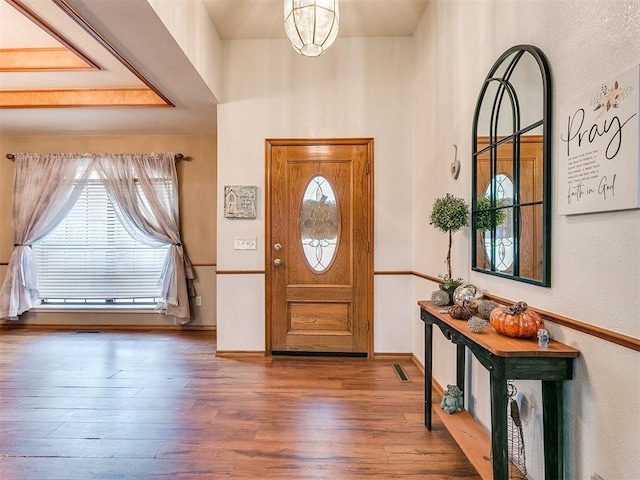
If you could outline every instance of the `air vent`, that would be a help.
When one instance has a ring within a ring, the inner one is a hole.
[[[401,365],[399,364],[393,364],[393,368],[396,375],[401,382],[410,382],[410,380],[408,376]]]

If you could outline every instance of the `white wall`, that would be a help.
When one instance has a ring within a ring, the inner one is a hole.
[[[374,167],[375,185],[375,250],[374,265],[376,270],[409,270],[411,265],[411,204],[412,38],[371,39],[339,38],[324,56],[312,59],[297,55],[286,40],[225,41],[223,51],[225,102],[218,108],[218,270],[264,270],[264,212],[265,138],[300,138],[371,137],[375,139]],[[218,275],[218,350],[264,350],[264,275]],[[377,276],[375,282],[375,352],[409,352],[411,348],[411,320],[414,312],[409,284],[404,276]],[[259,214],[256,220],[224,219],[222,194],[224,185],[258,185]],[[234,236],[254,236],[258,238],[258,251],[233,251]],[[383,296],[394,290],[395,308],[390,309]]]
[[[552,70],[555,115],[565,99],[571,98],[640,62],[640,2],[619,0],[431,0],[414,36],[414,87],[413,188],[414,270],[434,275],[445,271],[446,236],[428,225],[427,217],[434,199],[448,192],[471,199],[471,127],[476,99],[486,74],[500,54],[515,44],[534,44],[546,53]],[[470,271],[470,239],[468,230],[454,234],[453,275],[462,276],[490,292],[604,328],[639,338],[640,282],[640,210],[564,217],[553,213],[552,234],[552,287],[542,288]],[[566,479],[588,479],[596,472],[606,480],[633,480],[640,476],[640,354],[570,329],[550,324],[551,336],[580,350],[582,355],[576,360],[574,380],[566,383],[565,434],[567,465]],[[540,448],[541,400],[538,382],[517,382],[528,408],[526,422],[530,478],[543,479]],[[471,390],[467,392],[476,416],[485,425],[489,425],[488,380],[483,368],[474,363],[470,369]],[[443,338],[437,339],[434,372],[439,384],[455,383],[455,372],[452,368],[455,351]],[[447,169],[453,157],[452,144],[457,144],[463,171],[455,182]],[[421,340],[422,325],[416,313],[413,325],[413,351],[423,359]],[[414,299],[427,298],[434,285],[422,280],[415,280]],[[554,117],[554,152],[561,148],[557,138],[564,119]],[[553,184],[554,198],[563,195],[557,183]],[[553,179],[558,178],[559,166],[554,162]]]
[[[201,0],[191,0],[179,2],[172,0],[147,0],[191,62],[218,101],[221,101],[222,89],[222,41]]]

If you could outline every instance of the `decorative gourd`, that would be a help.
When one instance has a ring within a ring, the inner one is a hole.
[[[467,325],[470,331],[476,333],[482,333],[485,327],[488,323],[486,320],[477,316],[473,316],[468,320]]]
[[[528,338],[536,335],[538,330],[544,327],[544,321],[539,314],[533,311],[527,310],[527,304],[524,302],[518,302],[511,307],[498,307],[492,310],[490,317],[490,324],[500,333],[507,336],[519,338]]]
[[[455,305],[449,308],[448,312],[451,317],[455,319],[464,320],[468,320],[473,314],[472,310],[465,304],[461,305]]]
[[[496,308],[502,306],[495,301],[489,300],[479,300],[478,303],[478,316],[483,319],[489,320],[491,312]]]
[[[467,283],[462,285],[458,286],[455,290],[452,297],[454,304],[459,305],[465,305],[471,308],[477,308],[477,302],[483,298],[483,292],[479,288],[472,284]]]
[[[441,290],[437,290],[433,292],[432,291],[431,299],[435,306],[445,306],[450,304],[450,298],[449,294],[445,291]]]

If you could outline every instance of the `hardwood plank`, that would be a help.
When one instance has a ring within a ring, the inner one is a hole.
[[[31,480],[76,480],[99,479],[120,479],[163,478],[155,476],[177,471],[173,462],[159,459],[109,458],[63,458],[16,457],[14,458],[6,458],[0,461],[0,478],[10,480],[26,479]],[[180,475],[176,475],[172,478],[180,479]],[[170,474],[166,478],[171,478]]]
[[[423,375],[409,357],[384,360],[337,358],[268,358],[263,360],[215,357],[216,345],[210,334],[201,333],[109,331],[98,334],[72,334],[68,332],[7,330],[0,332],[0,479],[73,480],[126,478],[186,480],[275,478],[280,479],[460,479],[479,480],[478,474],[436,416],[432,432],[423,426]],[[401,363],[411,381],[399,382],[392,363]]]
[[[10,421],[2,420],[0,423],[0,429],[7,438],[44,438],[62,426],[63,424],[59,422],[44,422],[22,421]]]
[[[19,406],[25,408],[47,408],[67,410],[87,409],[100,410],[119,410],[123,408],[132,410],[141,409],[163,409],[176,408],[180,409],[189,408],[194,405],[196,400],[192,399],[162,398],[157,398],[152,402],[145,398],[126,398],[80,397],[28,397],[19,399]]]
[[[113,388],[101,387],[53,386],[43,387],[26,384],[23,388],[16,387],[2,388],[2,393],[3,397],[27,397],[50,398],[60,397],[69,398],[130,398],[134,397],[144,389],[137,387],[117,387]]]
[[[4,457],[39,457],[102,458],[154,458],[163,444],[163,440],[138,440],[85,438],[61,439],[49,439],[31,438],[27,439],[15,438],[8,442],[3,442],[2,448]]]
[[[197,411],[173,409],[139,409],[135,410],[123,409],[49,409],[43,408],[33,409],[27,408],[23,409],[15,408],[6,409],[2,408],[7,411],[0,418],[13,421],[36,421],[51,422],[55,421],[88,423],[93,422],[116,422],[127,423],[131,422],[144,424],[151,423],[174,423],[183,424],[191,420],[199,422],[210,422],[216,415],[216,410],[204,411]]]
[[[45,438],[58,439],[74,439],[78,438],[107,439],[117,440],[121,439],[130,440],[159,440],[175,442],[181,445],[186,445],[188,441],[196,439],[214,439],[218,442],[225,442],[243,440],[254,440],[256,432],[256,426],[244,424],[237,425],[221,424],[214,421],[194,423],[192,427],[176,423],[155,424],[151,423],[140,424],[135,422],[123,423],[104,422],[100,423],[66,423],[47,434]],[[233,430],[228,429],[232,426]]]

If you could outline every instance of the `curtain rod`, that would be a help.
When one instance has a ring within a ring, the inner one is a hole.
[[[177,162],[178,162],[184,159],[184,155],[181,153],[177,153],[179,154],[175,154],[174,160]],[[6,158],[11,160],[14,161],[15,159],[15,155],[10,153],[8,153],[7,155],[6,153]]]

